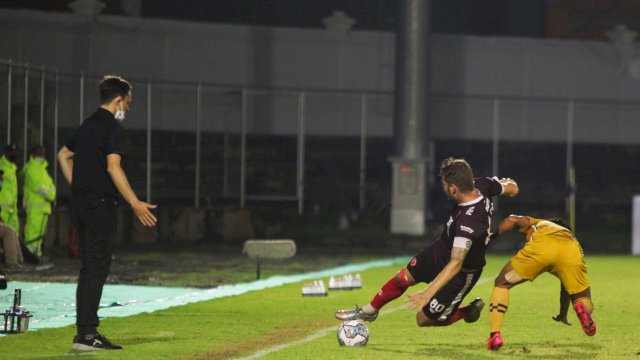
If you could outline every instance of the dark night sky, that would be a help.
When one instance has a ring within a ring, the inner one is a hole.
[[[390,31],[396,28],[396,5],[399,0],[142,0],[142,16],[149,17],[252,25],[318,28],[322,27],[321,19],[331,15],[334,10],[342,10],[358,21],[353,29]],[[431,27],[434,32],[488,35],[544,36],[544,0],[432,0],[431,17]],[[50,11],[68,11],[67,6],[70,0],[3,0],[0,6],[15,8],[32,8]],[[119,0],[103,0],[107,6],[104,13],[111,14],[122,14]]]

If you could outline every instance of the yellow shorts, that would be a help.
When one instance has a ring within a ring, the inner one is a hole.
[[[517,254],[512,257],[511,263],[515,271],[521,278],[532,281],[540,274],[547,271],[558,277],[569,294],[575,294],[587,289],[590,285],[581,247],[578,241],[564,237],[551,235],[549,236],[542,236],[528,242],[525,245]]]

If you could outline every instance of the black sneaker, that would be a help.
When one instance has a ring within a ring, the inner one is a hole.
[[[121,350],[122,346],[117,345],[113,344],[103,336],[99,334],[95,334],[92,338],[87,339],[85,336],[75,335],[71,350],[85,351],[100,350]]]
[[[479,316],[480,318],[481,311],[485,305],[481,298],[475,298],[468,306],[468,311],[466,315],[464,317],[464,321],[468,323],[472,323],[478,320]]]

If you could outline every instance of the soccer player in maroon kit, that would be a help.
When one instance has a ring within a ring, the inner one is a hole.
[[[456,203],[450,213],[440,237],[421,250],[416,256],[382,287],[369,304],[349,310],[340,310],[335,313],[336,318],[343,321],[357,319],[373,321],[377,318],[379,310],[386,304],[402,295],[409,287],[421,282],[430,284],[425,290],[409,296],[407,301],[410,308],[419,308],[416,317],[418,326],[447,326],[463,318],[467,322],[476,322],[485,303],[478,297],[467,306],[459,307],[461,302],[478,280],[485,264],[485,251],[491,237],[491,216],[493,212],[492,196],[503,195],[512,197],[518,195],[518,186],[514,180],[482,177],[474,178],[471,166],[463,159],[447,158],[443,162],[439,173],[444,192],[449,199]]]

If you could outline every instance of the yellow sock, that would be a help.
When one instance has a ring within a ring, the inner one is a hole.
[[[583,297],[578,299],[573,303],[582,302],[585,306],[586,308],[589,313],[593,313],[594,309],[593,303],[592,303],[591,299],[590,299],[586,297]]]
[[[495,332],[500,331],[504,316],[508,308],[509,300],[509,290],[505,288],[494,287],[490,299],[489,314],[490,330],[492,333]]]

